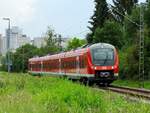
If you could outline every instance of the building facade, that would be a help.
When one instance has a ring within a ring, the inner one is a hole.
[[[42,37],[36,37],[32,40],[32,44],[38,48],[40,48],[46,45],[46,39]]]
[[[5,39],[7,38],[1,35],[0,38],[0,53],[1,55],[5,55],[7,51],[7,43],[6,45],[7,41],[6,43],[7,40]]]
[[[2,35],[0,33],[0,56],[2,53]]]
[[[17,26],[13,26],[10,30],[10,40],[9,49],[11,52],[15,52],[17,48],[18,48],[28,43],[31,43],[30,38],[25,35],[22,34],[22,30],[18,27]],[[5,55],[7,52],[7,39],[9,36],[9,31],[7,28],[6,32],[6,36],[4,37],[1,36],[0,41],[0,49],[1,47],[0,52],[3,54],[1,55]]]

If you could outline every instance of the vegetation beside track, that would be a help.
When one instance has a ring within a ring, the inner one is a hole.
[[[129,87],[140,88],[140,84],[142,84],[138,81],[128,80],[116,80],[118,81],[114,81],[112,84],[112,85],[123,86]],[[146,89],[150,89],[150,80],[148,81],[144,81],[144,88]]]
[[[0,113],[68,113],[66,112],[75,113],[111,113],[132,113],[146,113],[150,112],[149,104],[146,104],[137,102],[133,102],[121,96],[117,95],[114,93],[96,90],[93,89],[88,87],[83,86],[79,84],[74,84],[70,81],[57,78],[47,77],[42,77],[40,78],[31,76],[27,74],[16,74],[0,73]]]

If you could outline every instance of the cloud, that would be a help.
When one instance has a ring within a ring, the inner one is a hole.
[[[15,20],[15,21],[20,23],[22,22],[26,22],[32,20],[32,19],[34,16],[35,10],[34,6],[36,2],[36,0],[0,0],[0,16],[1,18],[5,17],[9,17],[13,20]]]

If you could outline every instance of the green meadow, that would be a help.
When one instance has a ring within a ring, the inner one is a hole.
[[[85,86],[81,85],[78,83],[73,83],[70,81],[63,79],[51,77],[50,76],[38,77],[32,76],[28,74],[10,74],[2,72],[0,74],[0,113],[150,113],[150,104],[146,103],[139,102],[131,100],[127,97],[122,96],[118,94],[114,93],[108,91],[98,90]]]

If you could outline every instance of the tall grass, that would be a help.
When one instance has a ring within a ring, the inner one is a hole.
[[[16,74],[0,73],[0,113],[146,113],[150,112],[150,109],[149,104],[142,103],[138,102],[133,102],[121,96],[114,93],[108,92],[98,91],[91,88],[87,87],[77,84],[75,84],[67,80],[57,78],[47,77],[43,77],[39,78],[37,77],[33,77],[27,74]]]

